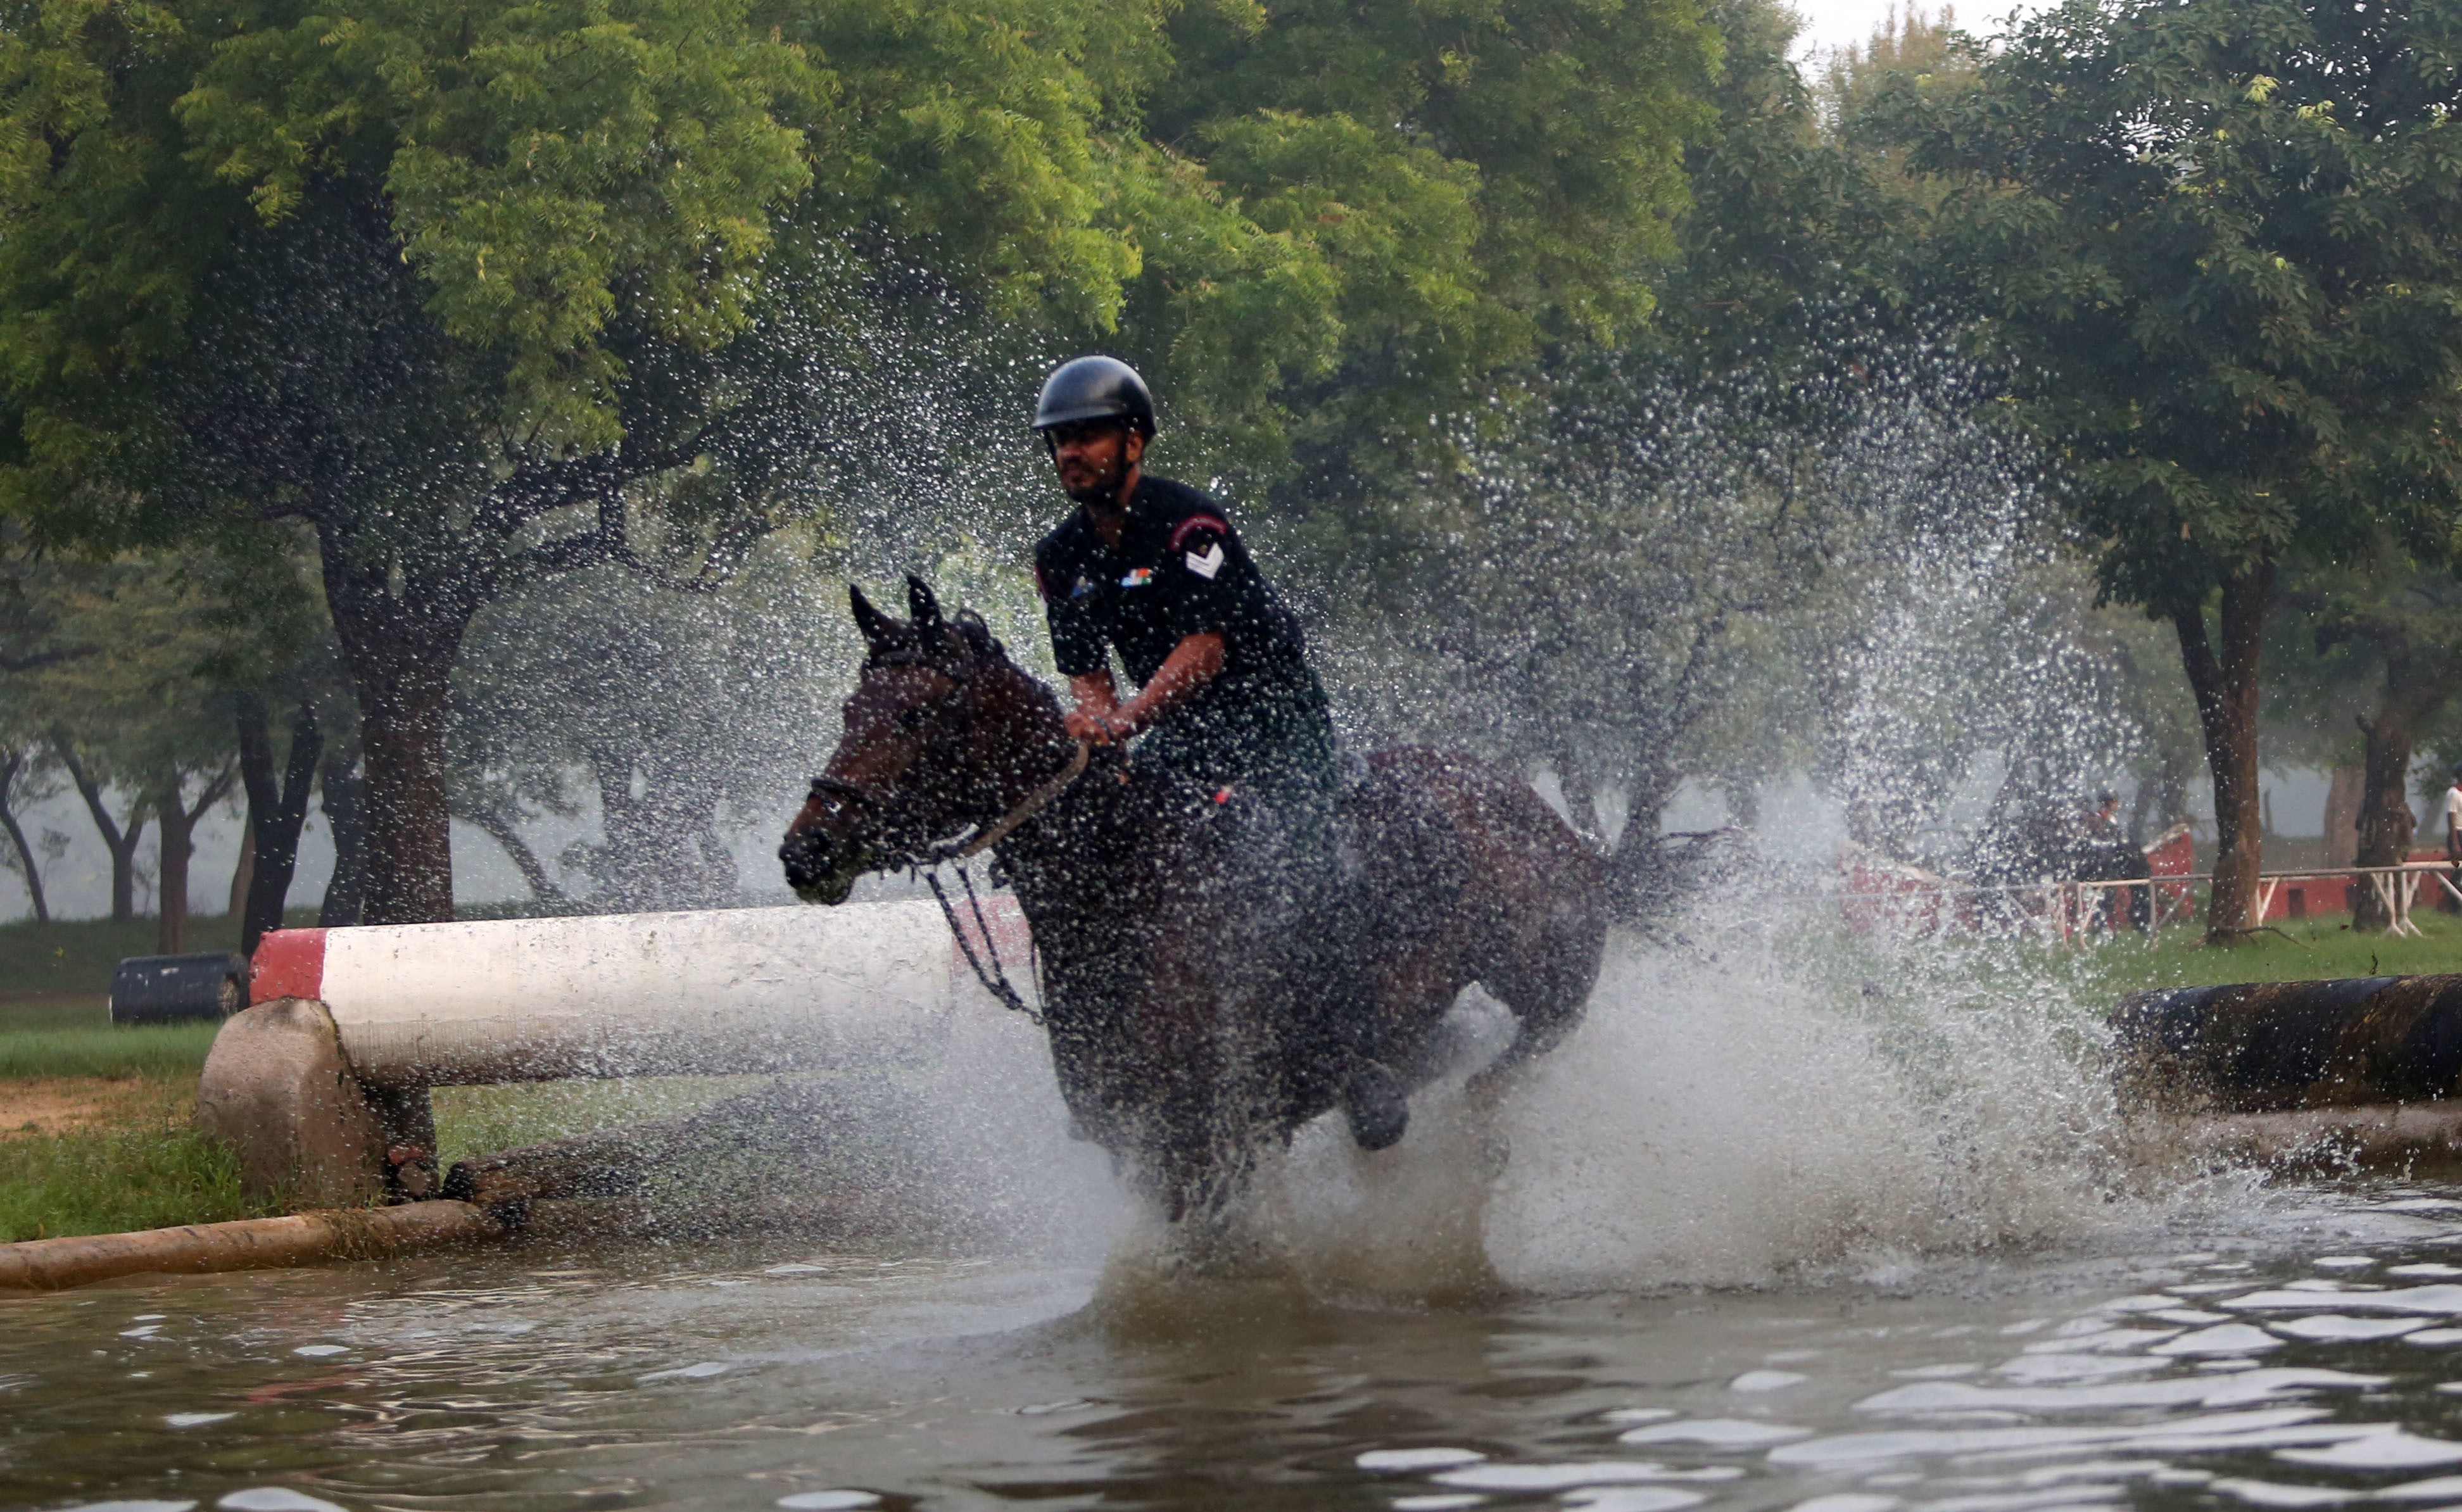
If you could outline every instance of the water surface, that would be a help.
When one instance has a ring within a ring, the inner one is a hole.
[[[789,1242],[570,1252],[544,1247],[289,1273],[138,1281],[0,1305],[0,1478],[9,1506],[82,1507],[117,1501],[280,1508],[632,1506],[1084,1506],[1762,1508],[1820,1501],[1812,1512],[2002,1512],[2121,1505],[2462,1505],[2462,1188],[2381,1185],[2261,1192],[2200,1221],[2172,1217],[2032,1252],[1935,1259],[1750,1287],[1516,1298],[1447,1307],[1325,1298],[1289,1275],[1189,1278],[1113,1262],[1108,1272],[999,1259],[810,1252]]]

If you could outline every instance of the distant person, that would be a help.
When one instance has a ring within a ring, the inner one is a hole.
[[[2149,875],[2144,852],[2126,838],[2120,815],[2118,794],[2106,789],[2097,795],[2095,807],[2084,814],[2078,875],[2081,880],[2132,880]],[[2143,932],[2149,926],[2150,897],[2148,888],[2098,889],[2092,922],[2114,933],[2125,925]]]
[[[2456,885],[2462,885],[2462,764],[2457,764],[2452,772],[2452,782],[2445,794],[2444,807],[2446,855]],[[2447,888],[2440,888],[2438,901],[2441,911],[2462,913],[2462,905]]]
[[[2099,794],[2096,808],[2087,820],[2089,832],[2097,841],[2107,842],[2118,840],[2122,832],[2119,812],[2119,800],[2116,793],[2106,790]]]

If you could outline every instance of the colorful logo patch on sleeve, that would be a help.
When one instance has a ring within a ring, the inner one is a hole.
[[[1125,589],[1133,589],[1145,586],[1153,580],[1154,569],[1141,567],[1134,570],[1120,580],[1120,588]]]

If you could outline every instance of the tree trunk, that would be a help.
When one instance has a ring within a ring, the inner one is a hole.
[[[227,898],[227,914],[235,920],[245,921],[248,896],[253,881],[256,857],[255,829],[252,819],[244,817],[240,832],[240,841]]]
[[[320,549],[329,610],[350,665],[361,715],[360,750],[364,772],[361,813],[366,838],[363,921],[376,924],[448,921],[453,913],[448,799],[444,759],[450,674],[471,616],[484,594],[474,568],[465,562],[436,561],[390,562],[353,556],[349,542],[320,530]]]
[[[1682,780],[1681,774],[1662,765],[1638,769],[1631,778],[1631,803],[1623,828],[1608,858],[1606,872],[1609,906],[1631,920],[1643,921],[1661,915],[1675,901],[1678,885],[1667,846],[1660,836],[1661,814]]]
[[[112,860],[111,920],[119,924],[134,920],[134,855],[145,824],[146,813],[142,799],[132,810],[124,832],[111,817],[101,783],[85,768],[65,730],[54,734],[54,746],[83,800]]]
[[[2223,580],[2219,616],[2221,643],[2218,653],[2209,637],[2201,602],[2175,609],[2172,616],[2198,712],[2214,784],[2217,843],[2206,937],[2209,943],[2229,942],[2246,934],[2257,921],[2251,918],[2261,864],[2262,825],[2257,728],[2262,629],[2269,606],[2276,565],[2267,559]]]
[[[324,745],[313,704],[303,700],[293,715],[290,747],[280,784],[276,786],[266,707],[261,699],[252,694],[242,696],[239,705],[240,768],[248,797],[251,873],[240,903],[241,953],[251,956],[266,931],[280,928],[288,893],[295,872],[298,840]]]
[[[447,690],[442,669],[398,670],[383,685],[358,684],[363,715],[364,816],[369,846],[364,918],[369,924],[449,921],[453,912],[448,807],[443,747],[447,712]]]
[[[188,886],[195,826],[207,810],[229,791],[233,775],[227,770],[209,779],[193,809],[186,807],[184,796],[184,775],[173,768],[160,783],[152,804],[159,830],[158,905],[157,953],[177,954],[184,950],[185,925],[188,918]]]
[[[190,856],[193,851],[192,821],[183,806],[175,778],[167,792],[157,800],[156,812],[159,842],[157,934],[156,953],[166,955],[181,953],[184,941]]]
[[[324,811],[335,852],[335,865],[319,913],[318,927],[346,927],[362,923],[366,859],[366,841],[362,779],[357,775],[358,752],[356,745],[346,744],[330,748],[324,756],[319,778]]]
[[[2359,842],[2359,826],[2365,788],[2365,767],[2337,766],[2331,769],[2323,820],[2325,865],[2329,868],[2355,865]]]
[[[2365,741],[2364,786],[2359,816],[2356,864],[2365,867],[2398,865],[2408,857],[2414,827],[2408,788],[2416,727],[2444,705],[2450,690],[2450,667],[2446,657],[2401,648],[2388,650],[2385,684],[2376,715],[2356,720]],[[2354,929],[2383,931],[2392,923],[2371,887],[2361,887],[2354,892]]]
[[[30,759],[24,751],[11,750],[0,764],[0,822],[14,849],[27,888],[33,917],[39,925],[51,922],[45,893],[36,858],[13,811],[12,800],[17,780],[30,764]]]

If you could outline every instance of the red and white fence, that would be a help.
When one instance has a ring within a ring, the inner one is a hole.
[[[935,903],[918,901],[271,932],[252,958],[250,1003],[302,998],[324,1004],[354,1073],[370,1084],[430,1085],[573,1077],[790,1070],[897,1056],[938,1040],[951,1011],[992,1003],[956,954],[949,927]],[[1021,990],[1032,993],[1025,925],[1009,897],[985,900],[994,937]]]

